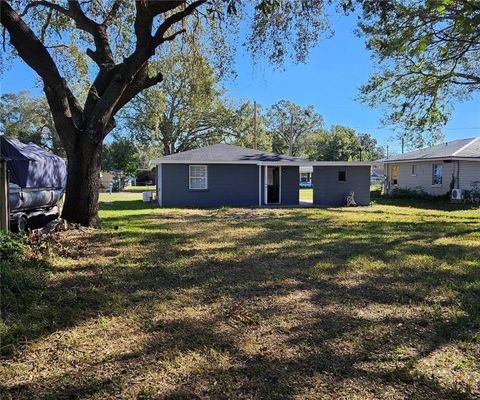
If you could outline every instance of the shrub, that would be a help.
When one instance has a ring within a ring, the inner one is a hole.
[[[17,235],[10,234],[0,231],[0,307],[2,322],[0,329],[2,348],[1,353],[8,352],[9,348],[8,346],[18,341],[21,338],[16,337],[13,327],[15,325],[12,321],[32,307],[40,298],[41,294],[47,283],[47,272],[44,261],[33,256],[23,238]]]
[[[445,195],[437,196],[432,195],[426,192],[422,189],[393,188],[388,197],[400,199],[406,199],[429,200],[433,200],[442,199],[446,197]]]

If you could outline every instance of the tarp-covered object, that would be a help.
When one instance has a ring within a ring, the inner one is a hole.
[[[16,184],[22,188],[66,188],[66,183],[67,171],[65,161],[60,157],[46,151],[32,143],[25,144],[17,140],[0,138],[1,146],[1,158],[7,160],[7,167],[10,177],[10,182]]]

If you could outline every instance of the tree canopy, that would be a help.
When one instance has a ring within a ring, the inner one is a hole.
[[[384,150],[371,135],[364,133],[358,134],[354,129],[339,125],[334,125],[328,130],[322,130],[315,135],[311,144],[308,149],[310,159],[317,160],[342,161],[370,161],[379,159],[384,157]]]
[[[232,125],[230,132],[224,141],[240,146],[250,148],[255,148],[259,150],[270,152],[272,151],[272,137],[270,133],[267,129],[268,120],[265,114],[265,108],[260,104],[247,100],[243,100],[237,105],[233,106],[234,112],[232,120]]]
[[[285,100],[281,100],[270,107],[267,112],[268,128],[272,137],[272,147],[274,152],[294,156],[301,156],[306,154],[302,151],[312,134],[320,131],[323,127],[323,117],[314,110],[313,106],[302,107],[292,102]]]
[[[361,89],[360,100],[372,106],[386,106],[387,112],[384,122],[398,127],[403,138],[414,147],[421,147],[437,141],[442,137],[442,128],[449,119],[455,102],[462,101],[470,98],[471,94],[480,90],[480,2],[465,0],[429,0],[423,1],[403,0],[387,1],[359,0],[344,3],[347,8],[359,2],[363,13],[359,28],[366,39],[368,48],[372,51],[378,66],[377,71]]]
[[[161,154],[166,155],[219,142],[225,137],[225,132],[232,123],[233,113],[222,98],[223,90],[219,84],[220,77],[207,58],[202,55],[202,51],[207,47],[196,43],[182,43],[171,46],[168,53],[161,59],[162,68],[169,70],[169,74],[164,77],[162,84],[148,89],[136,96],[127,106],[121,114],[125,122],[125,126],[137,143],[143,147],[155,146]]]
[[[48,105],[45,99],[40,97],[31,96],[29,92],[24,91],[17,93],[6,93],[0,96],[0,129],[4,134],[6,138],[18,139],[26,143],[31,142],[36,144],[59,155],[64,155],[64,151],[54,125]]]
[[[123,137],[115,137],[113,141],[105,144],[102,157],[102,171],[120,171],[130,176],[135,176],[136,172],[141,166],[141,157],[134,143],[129,138]]]

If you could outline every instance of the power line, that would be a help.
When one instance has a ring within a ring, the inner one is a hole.
[[[353,129],[364,130],[382,130],[391,131],[396,130],[393,128],[374,128],[370,127],[370,128],[354,126]],[[465,128],[443,128],[443,130],[480,130],[480,127],[467,127]]]

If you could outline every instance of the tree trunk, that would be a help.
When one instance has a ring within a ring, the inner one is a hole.
[[[92,227],[99,227],[100,223],[98,215],[98,202],[100,186],[100,176],[102,147],[102,143],[92,143],[88,134],[77,136],[73,149],[67,149],[68,159],[68,171],[66,195],[62,215],[63,218],[70,222]]]
[[[163,142],[163,149],[164,147],[163,154],[165,156],[170,155],[172,154],[171,147],[170,143],[166,142]]]

